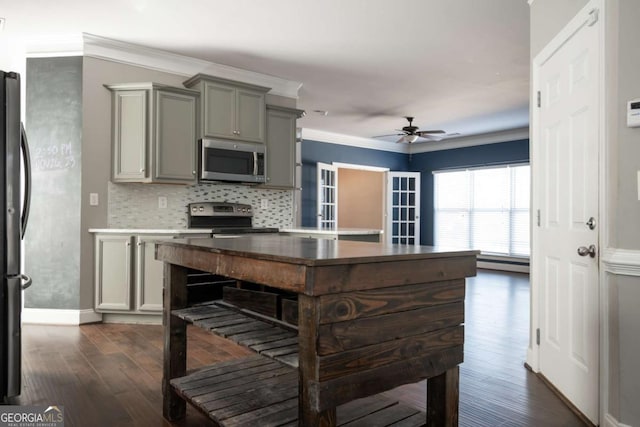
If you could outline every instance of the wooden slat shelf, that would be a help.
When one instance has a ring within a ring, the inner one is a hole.
[[[187,400],[221,427],[254,426],[298,426],[298,370],[261,355],[254,355],[248,357],[227,361],[204,368],[184,377],[171,380],[171,385],[178,395]],[[359,399],[337,407],[337,425],[352,427],[399,426],[408,427],[425,425],[426,414],[378,395],[370,397]]]
[[[218,302],[212,302],[178,310],[173,310],[172,314],[188,322],[247,347],[263,355],[276,360],[294,368],[298,368],[298,340],[296,331],[277,323],[264,320],[258,315],[252,316],[245,310],[238,310],[231,308],[226,304]]]

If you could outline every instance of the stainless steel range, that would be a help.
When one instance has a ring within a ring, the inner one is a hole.
[[[253,212],[251,205],[244,204],[221,202],[200,202],[188,204],[188,227],[192,229],[201,229],[206,232],[210,232],[212,237],[217,238],[234,237],[249,233],[278,233],[278,228],[258,228],[252,226]],[[236,286],[236,280],[195,270],[190,270],[187,277],[188,303],[189,305],[223,298],[223,286]]]
[[[214,235],[244,234],[248,233],[276,233],[280,230],[276,228],[261,228],[252,226],[253,212],[252,207],[247,204],[220,202],[197,202],[188,205],[188,228],[207,229]]]

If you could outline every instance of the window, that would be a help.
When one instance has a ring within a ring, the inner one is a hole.
[[[530,165],[507,166],[450,171],[434,172],[434,203],[435,207],[434,230],[434,243],[439,246],[448,246],[473,249],[478,249],[487,254],[528,257],[530,253],[529,236]]]

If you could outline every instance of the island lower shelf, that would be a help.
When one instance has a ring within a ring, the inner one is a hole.
[[[172,311],[172,315],[176,316],[205,330],[233,341],[267,357],[278,361],[294,368],[298,368],[298,338],[297,331],[291,326],[286,325],[258,314],[235,308],[231,308],[226,304],[218,301],[199,305],[179,310]]]
[[[219,363],[199,370],[187,376],[171,380],[171,385],[175,392],[220,426],[225,427],[232,427],[253,425],[298,426],[298,370],[264,356],[257,354],[243,358]],[[420,426],[424,425],[426,416],[423,412],[379,395],[375,395],[366,398],[358,399],[336,408],[337,426],[369,426],[373,425],[405,427]]]

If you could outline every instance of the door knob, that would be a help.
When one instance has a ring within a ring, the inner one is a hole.
[[[588,247],[582,246],[577,249],[577,253],[581,256],[585,256],[589,255],[593,259],[596,255],[596,246],[592,244]]]
[[[596,226],[596,221],[594,217],[590,217],[586,224],[590,230],[594,230]]]

